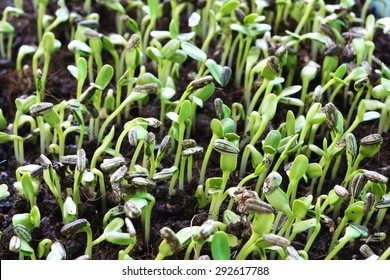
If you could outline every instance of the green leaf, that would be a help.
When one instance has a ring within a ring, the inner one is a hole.
[[[194,45],[190,43],[186,42],[182,42],[181,45],[183,51],[189,56],[197,61],[205,63],[207,59],[207,57],[206,53]]]
[[[263,100],[260,106],[259,112],[262,118],[264,118],[268,120],[271,120],[274,116],[275,115],[278,102],[277,96],[274,94],[268,94]]]
[[[102,90],[104,90],[110,82],[114,74],[114,69],[111,65],[105,64],[101,69],[99,72],[97,78],[96,76],[95,84],[99,86]]]
[[[48,32],[44,33],[41,43],[45,53],[47,53],[51,54],[55,49],[55,37],[53,33],[51,32]]]
[[[305,204],[302,200],[298,199],[295,199],[292,206],[292,210],[294,214],[294,217],[301,220],[305,218],[307,211],[308,210]]]
[[[169,30],[170,32],[171,38],[176,38],[174,39],[178,38],[178,36],[179,32],[178,27],[173,19],[172,19],[169,26]]]
[[[247,35],[248,33],[247,29],[243,26],[239,24],[235,23],[234,23],[230,25],[230,28],[234,31],[236,31],[243,34]]]
[[[300,40],[309,39],[320,42],[320,43],[325,44],[325,35],[320,33],[314,33],[310,32],[312,33],[307,33],[301,36]]]
[[[151,37],[155,38],[159,40],[161,40],[171,38],[171,33],[168,31],[161,31],[155,30],[150,33]]]
[[[317,178],[321,176],[323,172],[322,169],[321,165],[320,165],[317,163],[309,163],[306,173],[306,175],[310,178]]]
[[[159,89],[163,88],[161,87],[163,86],[161,81],[155,76],[152,73],[148,72],[144,74],[143,74],[140,80],[139,84],[143,85],[144,84],[154,83],[157,84]]]
[[[193,12],[188,19],[188,26],[190,27],[194,27],[198,25],[201,19],[201,17],[199,13],[195,12]]]
[[[0,132],[0,144],[4,144],[11,141],[15,140],[15,136],[14,138],[13,135],[10,135],[4,132]]]
[[[30,201],[30,202],[34,199],[35,195],[33,184],[31,180],[31,178],[29,174],[25,173],[22,177],[21,180],[23,191]]]
[[[346,72],[347,72],[347,68],[346,64],[343,64],[339,66],[334,74],[334,78],[342,79]]]
[[[279,98],[279,100],[281,103],[295,106],[300,107],[302,107],[306,104],[303,101],[297,98],[285,97],[281,97],[283,98]]]
[[[223,16],[226,16],[232,13],[235,9],[239,7],[240,3],[240,1],[232,0],[228,1],[224,1],[224,2],[219,11]]]
[[[114,244],[119,245],[129,245],[133,240],[129,233],[117,232],[108,232],[106,236],[107,241]]]
[[[307,230],[315,226],[317,222],[316,218],[312,218],[307,220],[301,221],[299,222],[294,224],[292,233],[299,233]]]
[[[193,39],[196,34],[195,32],[191,32],[187,33],[180,33],[178,36],[178,40],[182,42],[191,40],[192,39]]]
[[[158,16],[158,12],[159,0],[148,0],[147,2],[150,12],[150,14],[151,20],[155,21],[156,20]]]
[[[171,99],[175,94],[177,92],[173,89],[169,87],[166,87],[162,88],[162,89],[160,93],[160,99],[163,100],[167,100]]]
[[[178,123],[179,115],[177,113],[173,112],[170,112],[166,113],[167,118],[168,118],[172,121],[176,123]]]
[[[363,117],[363,121],[369,121],[377,119],[379,119],[381,115],[379,112],[373,111],[369,111],[371,112],[365,112]]]
[[[68,65],[67,68],[69,72],[70,72],[73,77],[77,79],[78,77],[78,70],[76,66],[72,65]]]
[[[195,96],[199,98],[204,102],[205,102],[214,94],[215,90],[215,85],[212,83],[211,83],[207,85],[194,91],[193,96]]]
[[[107,37],[110,42],[115,45],[120,45],[124,47],[126,46],[128,42],[126,41],[122,35],[118,34],[109,34],[108,37]],[[104,36],[103,38],[105,38]],[[104,44],[104,41],[103,42]]]
[[[173,56],[170,57],[169,60],[175,63],[181,64],[185,62],[187,60],[187,56],[184,51],[183,51],[179,49],[178,49]]]
[[[182,104],[182,106],[181,106],[178,118],[178,123],[180,124],[184,124],[184,123],[189,117],[191,113],[191,102],[189,100],[185,100]]]
[[[218,136],[218,138],[222,138],[224,135],[224,130],[222,124],[220,120],[213,118],[210,124],[211,129],[213,133],[214,134]]]
[[[230,254],[231,254],[228,237],[226,233],[222,231],[219,231],[214,234],[212,241],[211,250],[212,252],[212,256],[214,260],[230,260]]]
[[[119,1],[104,1],[104,5],[108,8],[122,15],[126,14],[126,12],[124,8]]]
[[[150,57],[153,60],[158,62],[160,60],[164,59],[164,57],[158,49],[154,47],[147,47],[146,51],[146,55]]]
[[[308,162],[308,158],[304,155],[298,155],[294,160],[288,175],[290,179],[290,180],[299,181],[305,174],[307,170],[309,164]]]
[[[142,209],[148,205],[148,201],[146,199],[134,196],[135,197],[131,197],[129,200],[135,204],[139,209]]]
[[[186,227],[182,229],[176,233],[176,236],[179,240],[183,247],[185,247],[190,242],[191,238],[200,228],[200,226],[193,226],[189,227]]]
[[[284,97],[292,95],[296,93],[302,89],[302,86],[298,85],[293,85],[295,86],[291,86],[282,90],[278,95],[278,97]]]
[[[310,150],[320,156],[325,157],[326,155],[324,151],[317,146],[313,144],[310,144],[309,147]]]
[[[193,97],[192,95],[192,101],[201,108],[203,108],[203,103],[202,99],[194,95]]]
[[[253,13],[246,15],[243,21],[245,25],[246,24],[252,24],[256,22],[262,21],[264,18],[264,16],[260,16],[256,13]]]
[[[279,145],[281,139],[281,135],[279,131],[275,130],[271,130],[267,135],[263,143],[263,147],[262,148],[265,154],[266,153],[271,154],[275,154]]]
[[[0,187],[0,200],[4,199],[10,195],[10,193],[8,191],[8,186],[5,184],[1,184]]]
[[[82,52],[88,54],[93,54],[93,50],[85,43],[81,41],[77,40],[72,40],[68,45],[68,49],[72,52]]]
[[[205,63],[210,72],[214,79],[215,80],[221,85],[222,85],[222,66],[218,65],[215,61],[211,59],[207,59],[206,63]]]
[[[13,26],[9,23],[7,21],[1,20],[0,23],[0,33],[14,33],[14,29],[15,30]]]
[[[164,45],[164,47],[160,50],[161,54],[165,59],[169,59],[170,58],[174,55],[179,48],[180,46],[180,41],[176,39],[171,39],[168,43]]]
[[[390,92],[390,80],[385,78],[382,78],[381,81],[381,83],[386,91],[389,92]]]
[[[123,227],[124,223],[123,219],[121,218],[115,218],[105,227],[104,232],[104,234],[106,234],[110,232],[116,232],[120,230]]]
[[[358,222],[363,217],[364,213],[363,207],[364,203],[363,201],[359,201],[347,206],[349,207],[345,210],[344,215],[349,221]]]

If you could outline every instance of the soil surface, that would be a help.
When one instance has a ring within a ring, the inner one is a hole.
[[[183,192],[179,191],[176,196],[169,197],[167,183],[161,183],[150,193],[157,199],[153,210],[151,236],[149,244],[144,244],[142,225],[138,220],[134,221],[137,232],[137,243],[130,255],[136,259],[153,259],[157,254],[161,238],[158,231],[166,225],[176,232],[182,228],[192,225],[201,225],[207,218],[207,210],[199,209],[194,195],[201,164],[202,156],[195,156],[194,161],[194,182],[186,186]],[[34,83],[25,74],[20,82],[14,69],[17,51],[21,45],[36,45],[35,12],[29,0],[25,3],[26,16],[10,21],[15,26],[16,34],[13,46],[13,58],[11,62],[0,60],[0,107],[9,123],[14,118],[15,112],[14,98],[35,93]],[[0,259],[17,259],[18,255],[9,251],[9,241],[13,234],[12,218],[15,214],[29,212],[27,200],[16,194],[14,186],[16,165],[12,143],[0,145],[0,184],[4,183],[9,186],[10,196],[0,202]],[[46,185],[42,184],[38,194],[37,204],[41,212],[42,219],[40,228],[32,230],[32,247],[36,248],[38,242],[44,238],[49,238],[63,243],[68,254],[67,259],[73,259],[83,254],[87,238],[82,233],[66,240],[59,232],[63,225],[57,202]],[[67,49],[67,45],[63,44],[60,51],[56,52],[50,64],[49,75],[46,88],[46,100],[55,104],[75,97],[76,81],[69,73],[66,66],[74,63],[74,57]],[[199,145],[206,149],[211,136],[209,125],[211,119],[215,117],[213,99],[219,97],[228,105],[242,101],[243,89],[229,85],[225,88],[217,88],[214,98],[206,102],[204,108],[198,111],[197,118],[195,139]],[[80,218],[85,218],[90,222],[95,239],[103,232],[102,225],[103,213],[98,199],[92,200],[81,190]],[[384,141],[380,151],[374,158],[362,161],[361,168],[378,171],[389,177],[390,155],[390,133],[382,134]],[[332,237],[330,228],[323,227],[310,252],[311,259],[322,259],[327,255],[328,245]],[[375,56],[387,65],[390,65],[390,53],[386,51],[390,38],[380,30],[375,35]],[[117,252],[123,247],[104,242],[93,248],[93,259],[117,259]],[[107,34],[116,30],[112,20],[114,13],[96,4],[96,12],[100,14],[100,33]],[[141,109],[134,106],[130,119],[137,116],[158,117],[159,111],[159,101],[152,97],[149,103]],[[39,152],[39,136],[25,143],[25,151],[26,163],[36,163]],[[338,256],[341,259],[362,259],[359,248],[363,241],[357,241],[348,245]],[[354,132],[357,140],[377,131],[378,122],[372,121],[360,125]],[[184,78],[178,84],[178,91],[183,92],[186,86],[191,80],[191,72],[196,68],[196,64],[188,62],[182,68]],[[208,177],[221,176],[218,154],[214,150],[208,169]],[[57,39],[67,43],[69,27],[67,23],[53,30]],[[330,189],[343,178],[346,168],[342,165],[335,180],[327,180],[324,185],[324,192]],[[278,110],[278,114],[269,125],[269,129],[278,126],[277,120],[284,120],[287,110],[296,108],[286,106]],[[379,256],[390,244],[390,237],[383,242],[368,244]],[[241,236],[245,236],[248,225],[242,223],[229,230]],[[390,234],[390,216],[389,213],[378,231]],[[305,235],[301,234],[295,240],[292,245],[297,249],[303,249],[305,242]],[[96,148],[96,143],[90,143],[86,141],[83,146],[86,150],[89,160]],[[309,53],[309,46],[302,45],[299,68],[302,66]],[[80,11],[80,1],[68,1],[70,10]],[[156,141],[159,144],[167,132],[155,129]],[[63,175],[64,191],[67,185],[72,185],[73,178]],[[67,153],[74,153],[73,137],[67,144]],[[167,18],[161,18],[157,24],[161,29],[167,26]],[[134,149],[129,146],[128,150],[121,151],[125,157],[130,158]],[[55,1],[50,1],[48,12],[54,13],[56,9]],[[19,132],[26,137],[29,133],[29,127],[23,127]],[[231,176],[230,185],[235,186],[238,176]],[[185,253],[181,252],[171,257],[173,259],[181,259]],[[7,5],[9,1],[0,1],[0,12]],[[305,195],[305,190],[308,186],[302,183],[300,195]],[[108,209],[117,205],[112,200],[108,199]],[[23,61],[31,67],[31,55]],[[163,160],[167,162],[173,162],[173,155]],[[242,125],[236,133],[243,135]],[[254,188],[256,182],[252,182],[247,187]],[[299,76],[297,75],[295,84],[300,84]],[[111,189],[108,189],[108,197],[112,196]],[[341,105],[339,109],[346,115]],[[300,68],[295,72],[300,74]],[[318,61],[323,61],[319,56]],[[149,65],[148,70],[152,71]]]

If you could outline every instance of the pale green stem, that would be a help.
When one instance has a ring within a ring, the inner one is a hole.
[[[211,155],[213,149],[214,141],[220,138],[215,134],[213,134],[211,139],[210,141],[202,162],[201,170],[200,175],[199,184],[204,184],[205,180],[206,171],[209,159]]]
[[[256,92],[251,101],[247,110],[247,111],[246,115],[249,116],[254,109],[262,93],[264,92],[268,85],[270,81],[268,79],[264,79],[262,84],[261,86]]]

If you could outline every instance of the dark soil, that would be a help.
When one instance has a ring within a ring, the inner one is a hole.
[[[176,232],[181,229],[193,225],[201,225],[207,218],[207,210],[197,208],[197,202],[193,195],[195,191],[202,158],[198,156],[194,161],[194,180],[192,184],[187,185],[184,192],[177,192],[177,196],[169,197],[167,184],[159,184],[152,193],[156,200],[152,216],[152,226],[150,244],[144,244],[142,225],[135,220],[138,242],[130,255],[136,259],[153,259],[157,254],[161,239],[158,231],[166,225]],[[35,89],[25,76],[19,83],[14,64],[18,48],[24,44],[36,44],[35,17],[30,1],[25,1],[26,16],[12,20],[16,33],[12,62],[0,61],[0,107],[9,123],[15,115],[14,99],[18,97],[33,94]],[[0,145],[0,183],[8,184],[11,195],[0,202],[0,259],[17,259],[18,255],[8,251],[9,241],[13,234],[12,219],[14,214],[29,212],[27,201],[15,193],[14,187],[16,164],[13,153],[13,145],[9,144]],[[42,219],[40,228],[32,230],[33,241],[31,245],[35,248],[40,240],[48,238],[62,242],[65,246],[70,260],[83,254],[86,242],[85,235],[79,234],[72,238],[65,239],[59,232],[62,226],[61,215],[55,199],[46,185],[42,184],[38,194],[37,204],[41,212]],[[68,52],[66,44],[55,55],[51,62],[47,84],[46,101],[55,103],[75,97],[76,81],[69,73],[66,66],[73,63],[73,55]],[[102,233],[102,214],[99,200],[91,200],[82,194],[79,218],[85,218],[90,222],[95,239]],[[209,123],[214,116],[213,100],[208,100],[203,110],[198,110],[198,115],[195,139],[199,146],[206,148],[211,137]],[[382,134],[384,142],[379,153],[373,158],[362,162],[361,168],[378,171],[382,168],[390,166],[390,133]],[[331,238],[330,229],[323,226],[310,252],[311,259],[323,259],[326,255]],[[390,65],[390,53],[385,51],[390,38],[379,30],[374,37],[376,47],[375,54],[385,65]],[[93,259],[117,259],[117,252],[123,247],[103,242],[94,248]],[[218,88],[214,96],[219,97],[228,105],[241,101],[243,90],[229,85],[224,89]],[[115,31],[114,23],[110,19],[114,18],[113,13],[97,4],[96,10],[101,16],[99,32],[106,34]],[[149,117],[159,115],[159,102],[153,98],[143,109],[133,108],[131,118],[139,115]],[[338,255],[340,259],[363,259],[358,250],[363,241],[353,242]],[[25,143],[26,163],[36,163],[39,154],[38,139]],[[357,140],[369,134],[377,131],[377,121],[361,124],[354,132]],[[213,152],[208,170],[208,177],[221,176],[218,153]],[[63,25],[53,30],[59,40],[67,42],[69,26]],[[384,242],[369,245],[379,256],[390,244],[388,237]],[[243,223],[228,230],[244,237],[249,226]],[[82,146],[86,149],[88,159],[92,157],[97,143],[86,143]],[[293,244],[296,249],[303,249],[305,242],[305,235],[296,238]],[[390,215],[388,214],[385,221],[379,231],[390,234]],[[183,91],[191,79],[183,74],[184,79],[178,83],[179,91]],[[286,107],[279,110],[275,120],[284,120],[286,111],[291,108]],[[80,10],[79,1],[68,1],[70,10]],[[324,191],[328,190],[336,183],[340,183],[340,179],[325,182]],[[188,74],[197,66],[188,62],[182,70]],[[153,131],[157,134],[157,144],[161,141],[166,132]],[[301,68],[308,50],[303,46],[301,56]],[[125,157],[131,158],[133,148],[122,152]],[[55,1],[50,1],[49,11],[54,12],[56,8]],[[8,5],[8,1],[0,1],[0,12]],[[167,20],[163,18],[159,21],[160,29],[167,25]],[[341,178],[345,172],[345,166],[341,166],[338,172]],[[72,178],[62,178],[64,184],[72,184]],[[27,136],[29,129],[23,127],[20,131],[22,135]],[[171,258],[181,259],[183,253],[179,253]],[[31,67],[31,56],[24,60]],[[109,200],[108,209],[117,205]],[[300,195],[305,195],[305,187],[303,183]],[[73,146],[68,144],[67,149],[71,155]],[[232,186],[237,183],[233,181],[236,176],[228,183]],[[383,175],[390,176],[388,167]],[[255,182],[246,187],[254,188]],[[243,135],[242,127],[237,134]],[[278,123],[269,125],[277,127]],[[173,158],[167,158],[168,163]],[[298,85],[300,80],[296,77]]]

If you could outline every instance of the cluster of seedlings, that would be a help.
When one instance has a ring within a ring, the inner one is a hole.
[[[19,197],[28,201],[28,212],[14,213],[10,225],[14,233],[8,241],[10,251],[18,254],[20,259],[67,259],[66,241],[84,234],[82,253],[76,259],[93,259],[98,244],[103,242],[118,245],[117,259],[140,259],[132,251],[140,242],[149,248],[156,248],[147,258],[212,259],[216,260],[273,259],[312,259],[316,244],[326,247],[319,259],[333,259],[356,242],[361,243],[359,259],[388,259],[390,254],[389,240],[387,235],[386,212],[390,204],[387,174],[389,167],[380,162],[376,170],[366,169],[364,163],[377,156],[390,129],[390,68],[375,55],[374,34],[390,33],[390,18],[377,18],[371,13],[370,0],[360,7],[358,1],[346,0],[336,4],[327,4],[321,0],[291,1],[248,1],[226,0],[185,1],[129,1],[109,0],[81,1],[16,0],[4,9],[0,23],[0,58],[14,63],[15,78],[30,94],[16,97],[13,121],[0,108],[0,144],[14,150],[12,158],[0,158],[5,161],[15,161],[14,182],[10,185],[0,182],[0,199],[5,201]],[[184,193],[197,201],[195,213],[203,219],[175,232],[168,223],[160,229],[158,245],[151,242],[157,188],[164,188],[169,199]],[[47,96],[48,78],[55,70],[51,65],[60,51],[75,57],[67,67],[69,77],[74,77],[75,91],[55,102]],[[41,202],[38,193],[45,189],[56,201],[58,217],[50,217],[61,223],[56,237],[33,238],[33,231],[41,227]],[[37,43],[33,45],[22,45],[16,50],[13,46],[19,20],[25,16],[26,1],[33,8]],[[91,201],[97,202],[97,222],[80,216],[80,208]],[[95,8],[111,14],[115,32],[106,33],[100,24],[103,20]],[[25,146],[33,147],[39,154],[27,161],[25,155]],[[374,127],[376,133],[367,133],[367,125]],[[217,97],[215,92],[223,92],[227,98]],[[149,117],[142,108],[155,111]],[[49,13],[49,6],[56,7],[55,13]],[[327,236],[325,245],[318,236]],[[233,98],[233,90],[239,93],[239,98]],[[210,136],[206,143],[203,135]],[[203,112],[207,112],[206,125]]]

